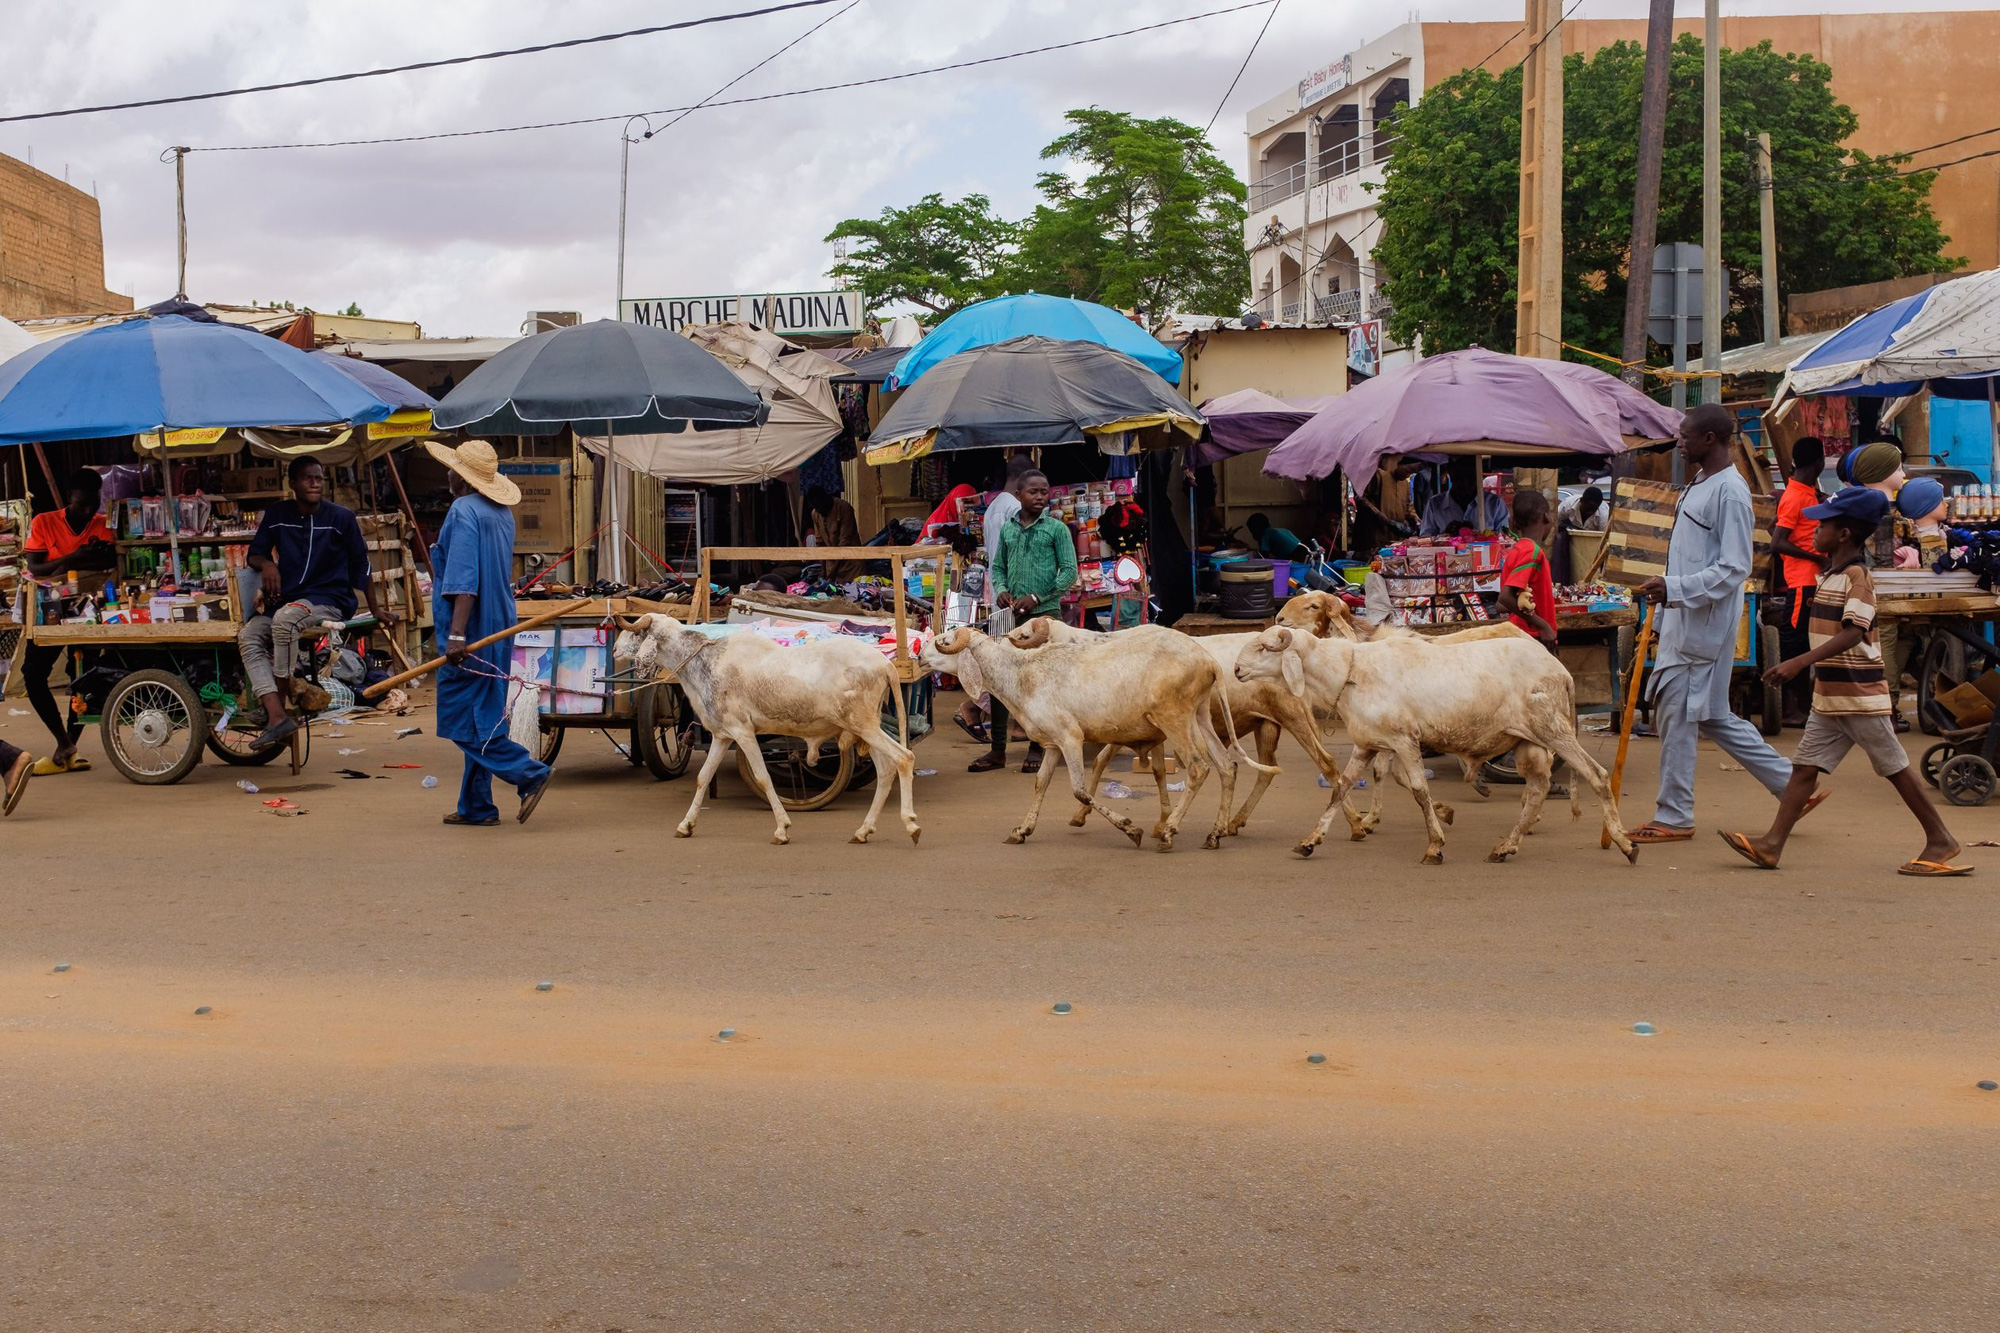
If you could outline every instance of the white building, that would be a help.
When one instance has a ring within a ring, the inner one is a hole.
[[[1335,61],[1306,73],[1295,86],[1250,111],[1246,118],[1250,186],[1244,239],[1250,258],[1254,311],[1270,324],[1364,324],[1382,319],[1388,309],[1380,290],[1383,275],[1371,259],[1380,224],[1371,185],[1379,187],[1397,142],[1397,106],[1415,103],[1425,83],[1425,24],[1407,23]],[[1408,359],[1411,353],[1384,345],[1381,355],[1389,365]]]

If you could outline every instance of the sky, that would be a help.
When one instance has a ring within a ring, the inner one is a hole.
[[[1207,125],[1223,158],[1244,171],[1244,112],[1398,23],[1518,19],[1524,6],[1504,0],[1434,0],[1418,8],[1343,0],[1283,0],[1253,55],[1264,6],[1114,41],[874,87],[697,111],[630,150],[625,294],[643,298],[825,289],[833,225],[926,195],[984,192],[1010,217],[1032,209],[1039,149],[1061,132],[1064,110],[1091,105]],[[197,301],[278,302],[418,321],[433,336],[514,334],[530,309],[614,313],[621,125],[617,123],[366,147],[192,153],[188,158],[189,292]],[[144,304],[173,294],[175,186],[162,150],[383,137],[637,112],[698,103],[847,4],[834,4],[578,49],[188,105],[0,125],[0,150],[96,193],[103,212],[108,286]],[[771,0],[580,0],[558,5],[492,0],[175,0],[12,0],[0,70],[0,115],[203,91],[449,57],[761,7]],[[1241,0],[861,0],[722,96],[792,90],[1015,51],[1223,8]],[[1738,0],[1724,14],[1984,8],[1958,0],[1911,4]],[[1644,0],[1583,0],[1574,18],[1642,17]]]

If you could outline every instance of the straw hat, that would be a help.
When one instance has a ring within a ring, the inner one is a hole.
[[[522,497],[518,485],[510,478],[499,474],[497,453],[487,441],[473,440],[455,448],[427,440],[423,444],[433,457],[459,475],[476,491],[499,504],[509,507],[518,504]]]

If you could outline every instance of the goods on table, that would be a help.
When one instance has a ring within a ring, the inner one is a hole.
[[[1417,540],[1382,549],[1377,568],[1385,581],[1392,608],[1390,624],[1405,626],[1487,621],[1492,616],[1479,592],[1496,586],[1506,544],[1498,539],[1452,539]]]

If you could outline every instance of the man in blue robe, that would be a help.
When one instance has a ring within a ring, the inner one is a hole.
[[[552,771],[509,736],[508,700],[511,639],[502,639],[471,652],[467,646],[516,624],[512,585],[512,562],[515,528],[511,507],[521,499],[518,485],[498,472],[498,459],[490,443],[474,440],[455,449],[429,441],[425,447],[452,472],[449,481],[454,498],[432,550],[435,631],[448,664],[437,672],[437,734],[459,745],[465,762],[458,807],[443,823],[486,827],[500,822],[492,797],[493,778],[513,784],[520,797],[517,821],[527,821],[545,790]]]

